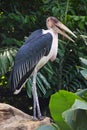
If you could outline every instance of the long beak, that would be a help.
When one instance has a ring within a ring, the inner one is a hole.
[[[70,34],[74,37],[77,38],[77,37],[72,31],[59,21],[57,21],[59,22],[55,24],[57,27],[57,32],[59,33],[73,42],[75,41],[67,35],[64,31],[65,31]]]

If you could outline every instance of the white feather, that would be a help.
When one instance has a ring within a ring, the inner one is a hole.
[[[53,37],[52,46],[50,51],[48,55],[41,58],[41,60],[40,60],[35,68],[37,69],[37,71],[41,68],[50,60],[52,61],[56,59],[58,47],[58,34],[54,33],[53,30],[49,29],[51,30],[44,30],[43,28],[43,34],[50,33],[51,33],[52,37]]]

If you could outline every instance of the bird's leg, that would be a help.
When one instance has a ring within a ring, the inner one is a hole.
[[[32,88],[33,100],[33,120],[37,120],[36,115],[36,79],[37,73],[34,73],[33,76],[33,81]]]
[[[38,118],[39,120],[43,120],[44,118],[41,113],[40,108],[38,97],[39,96],[36,96],[37,108]]]
[[[33,81],[32,90],[34,103],[33,108],[34,106],[33,110],[34,114],[33,119],[36,120],[37,120],[36,115],[36,106],[37,108],[38,118],[41,119],[42,119],[42,115],[41,114],[39,102],[36,88],[36,80],[37,74],[37,70],[35,69],[33,76]]]
[[[42,117],[41,113],[40,108],[38,97],[37,92],[36,93],[36,102],[37,108],[38,118],[41,119]]]

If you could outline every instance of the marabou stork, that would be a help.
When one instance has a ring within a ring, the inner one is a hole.
[[[14,94],[18,94],[21,90],[23,86],[27,80],[32,74],[33,76],[32,88],[33,102],[33,119],[35,120],[40,119],[40,120],[42,119],[42,115],[41,115],[39,103],[36,88],[36,81],[37,73],[49,60],[53,61],[56,59],[58,47],[58,33],[62,34],[63,36],[67,38],[73,42],[74,42],[74,40],[68,36],[65,32],[65,31],[70,34],[76,38],[76,35],[69,29],[56,18],[54,17],[48,17],[46,20],[46,24],[48,29],[47,30],[41,29],[34,31],[25,42],[18,51],[16,55],[13,68],[10,75],[10,79],[9,81],[11,89],[14,93]],[[36,118],[36,114],[38,115]]]

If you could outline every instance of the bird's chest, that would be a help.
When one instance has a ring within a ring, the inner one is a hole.
[[[58,35],[53,35],[52,47],[51,48],[50,52],[48,56],[51,61],[54,61],[56,59],[58,48]]]
[[[49,60],[54,61],[56,59],[58,47],[58,35],[56,35],[51,32],[50,32],[53,38],[52,43],[52,44],[49,54],[47,56],[43,56],[41,59],[38,63],[36,67],[36,68],[38,71],[41,67],[42,69],[42,65],[43,67]]]

